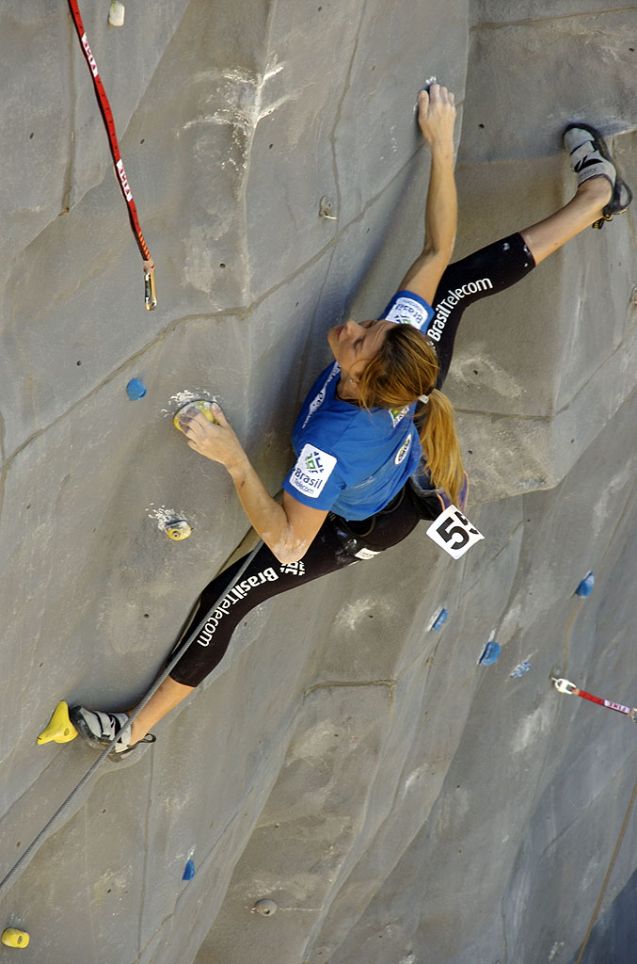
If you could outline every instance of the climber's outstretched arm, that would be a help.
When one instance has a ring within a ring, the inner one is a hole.
[[[454,172],[454,128],[456,113],[453,94],[444,87],[433,83],[428,91],[420,91],[418,120],[421,131],[431,150],[431,168],[425,215],[425,242],[422,252],[409,269],[400,286],[417,294],[428,302],[432,301],[442,274],[449,262],[454,248],[457,225],[457,197]]]
[[[223,464],[232,478],[238,497],[251,524],[279,562],[286,564],[293,563],[303,558],[327,515],[327,511],[306,506],[285,492],[282,506],[272,498],[252,465],[232,428],[219,406],[214,404],[212,408],[214,412],[215,425],[201,414],[188,418],[181,418],[181,427],[186,437],[190,448],[207,458]]]

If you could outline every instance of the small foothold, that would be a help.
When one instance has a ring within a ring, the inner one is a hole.
[[[45,729],[41,731],[36,740],[37,745],[43,745],[52,742],[63,744],[71,741],[78,736],[78,731],[70,720],[68,704],[64,701],[60,701],[57,705]]]
[[[447,621],[449,616],[448,610],[446,608],[442,608],[437,615],[431,627],[432,631],[439,631]]]
[[[329,220],[337,220],[333,201],[328,196],[324,196],[320,199],[319,210],[319,216],[324,219]]]
[[[132,378],[126,386],[126,389],[129,399],[134,400],[138,400],[144,397],[147,393],[146,385],[138,378]]]
[[[590,570],[579,584],[574,594],[581,597],[587,597],[591,595],[594,589],[595,581],[594,573]]]
[[[255,903],[252,909],[253,913],[257,913],[265,917],[273,916],[276,912],[278,908],[276,902],[270,899],[261,899]]]
[[[124,25],[125,13],[125,8],[124,3],[119,0],[112,0],[109,11],[108,21],[111,26],[120,27]]]
[[[178,430],[183,432],[181,421],[181,417],[192,418],[200,413],[204,415],[211,424],[218,424],[213,413],[213,406],[215,403],[207,399],[196,399],[189,401],[180,407],[175,413],[173,417],[173,424]]]
[[[516,679],[520,678],[532,669],[532,665],[529,660],[524,660],[516,666],[510,674],[510,678]]]
[[[501,652],[501,645],[494,640],[490,640],[486,644],[482,653],[478,660],[478,665],[482,665],[489,666],[495,664],[499,659]]]
[[[180,519],[182,520],[173,520],[167,523],[164,530],[168,538],[174,541],[183,541],[189,538],[192,533],[192,527],[186,520]]]
[[[186,862],[182,876],[182,881],[190,881],[195,877],[196,871],[194,860],[190,857]]]
[[[30,936],[27,932],[14,928],[7,928],[2,933],[0,939],[1,943],[5,946],[13,948],[22,949],[26,948],[29,944],[30,940]]]

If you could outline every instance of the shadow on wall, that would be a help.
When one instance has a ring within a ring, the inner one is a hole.
[[[634,964],[637,941],[637,917],[635,910],[637,899],[637,869],[592,931],[582,964],[599,964],[604,961],[610,964]],[[576,964],[577,954],[569,963]]]

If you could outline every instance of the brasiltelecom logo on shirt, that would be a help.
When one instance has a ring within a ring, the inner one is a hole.
[[[400,447],[395,457],[394,461],[396,465],[400,465],[406,456],[410,448],[412,440],[412,436],[410,432]]]
[[[433,315],[433,311],[429,312],[423,305],[411,298],[403,297],[399,297],[388,313],[386,319],[393,322],[403,324],[408,324],[422,331],[426,330],[430,320]]]
[[[292,472],[290,480],[292,486],[308,497],[317,498],[325,486],[337,462],[337,458],[311,445],[307,444],[303,447]]]

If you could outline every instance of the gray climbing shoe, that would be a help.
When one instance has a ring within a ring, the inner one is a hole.
[[[110,752],[119,756],[127,755],[138,746],[143,743],[152,743],[157,738],[152,734],[148,734],[139,742],[131,744],[131,727],[127,714],[102,711],[93,711],[81,706],[75,706],[70,709],[70,718],[82,738],[93,748],[102,750],[118,737]]]
[[[600,228],[615,215],[625,212],[632,200],[632,191],[620,176],[605,140],[597,129],[583,122],[568,124],[563,133],[563,143],[568,152],[571,165],[576,175],[578,186],[593,177],[605,177],[611,185],[612,195],[610,200],[603,210],[603,217],[594,223],[593,227]]]

